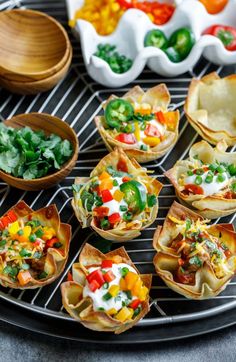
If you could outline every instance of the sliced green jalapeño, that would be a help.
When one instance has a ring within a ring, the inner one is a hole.
[[[132,212],[135,213],[139,213],[143,211],[145,209],[147,201],[147,193],[146,189],[142,184],[137,181],[133,180],[131,180],[120,185],[120,190],[125,194],[124,198]]]
[[[125,100],[121,99],[117,99],[111,100],[107,105],[105,111],[105,119],[108,126],[112,128],[119,128],[122,123],[128,121],[133,117],[134,111],[132,104]]]

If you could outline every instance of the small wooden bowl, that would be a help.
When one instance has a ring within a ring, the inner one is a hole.
[[[0,76],[0,86],[8,90],[13,93],[15,93],[23,95],[31,95],[47,91],[53,88],[60,80],[64,78],[70,66],[72,58],[72,49],[71,47],[67,61],[63,68],[53,75],[47,78],[41,80],[29,82],[23,82],[13,81]]]
[[[14,10],[4,11],[0,13],[0,31],[1,35],[0,40],[0,76],[13,81],[24,82],[22,81],[30,82],[44,79],[54,75],[60,71],[66,63],[70,52],[71,46],[68,36],[64,28],[54,19],[46,14],[37,11],[20,9]]]
[[[72,170],[76,163],[78,156],[79,148],[79,144],[77,136],[73,129],[65,122],[58,118],[44,113],[31,113],[25,114],[18,115],[12,118],[5,121],[4,124],[11,127],[15,128],[19,128],[27,126],[31,127],[34,130],[43,130],[47,136],[53,133],[59,135],[63,139],[68,139],[71,143],[74,151],[72,156],[70,160],[62,166],[60,170],[41,178],[30,180],[26,180],[19,178],[17,178],[0,170],[0,178],[8,184],[19,189],[29,191],[33,191],[42,190],[54,186],[63,180]]]

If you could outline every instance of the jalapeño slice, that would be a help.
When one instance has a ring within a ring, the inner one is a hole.
[[[153,46],[158,48],[163,49],[167,48],[168,44],[168,41],[165,35],[162,31],[158,29],[154,29],[154,30],[149,31],[146,35],[144,43],[146,47],[149,46]]]
[[[146,189],[142,184],[137,181],[133,180],[131,180],[120,185],[120,190],[125,194],[124,198],[132,212],[135,213],[139,213],[143,211],[145,209],[147,200],[147,194]]]
[[[112,128],[119,128],[122,123],[125,122],[129,121],[132,117],[134,113],[134,109],[133,107],[128,101],[121,99],[117,99],[111,100],[107,105],[106,109],[105,110],[105,119],[108,126]]]

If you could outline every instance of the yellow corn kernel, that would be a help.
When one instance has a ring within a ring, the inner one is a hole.
[[[44,232],[44,236],[43,234],[42,239],[46,241],[46,240],[50,240],[52,237],[56,236],[56,233],[54,229],[50,227],[44,227],[43,230]]]
[[[130,271],[126,274],[125,279],[127,285],[127,289],[130,290],[131,290],[134,285],[138,279],[139,278],[137,274],[133,272]]]
[[[132,288],[132,293],[134,296],[138,296],[142,287],[142,283],[143,284],[141,279],[139,278],[136,282]]]
[[[141,301],[145,301],[147,297],[148,292],[148,288],[145,286],[143,286],[140,291],[138,296],[140,300]]]
[[[112,308],[108,310],[105,312],[109,315],[113,315],[117,313],[117,310],[114,308]]]
[[[11,224],[10,225],[8,229],[9,232],[11,236],[16,234],[20,229],[20,226],[18,221],[16,221]]]
[[[111,297],[116,297],[120,290],[120,289],[118,285],[113,285],[109,288],[108,292],[113,296]]]
[[[114,193],[113,195],[113,199],[117,201],[118,202],[120,202],[124,197],[124,193],[117,189]]]
[[[126,282],[124,278],[121,278],[120,280],[119,287],[120,285],[120,290],[124,291],[128,289],[127,288]]]
[[[145,137],[143,140],[143,141],[145,144],[150,146],[153,147],[157,146],[160,142],[160,138],[156,137]]]
[[[116,319],[122,322],[124,322],[128,319],[132,318],[132,315],[131,308],[123,307],[115,316]]]
[[[140,133],[140,128],[138,124],[138,122],[134,122],[135,131],[134,132],[135,137],[138,142],[141,140]]]

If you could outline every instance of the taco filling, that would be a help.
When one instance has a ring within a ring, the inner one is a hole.
[[[218,279],[224,278],[227,274],[233,274],[233,272],[230,268],[228,260],[232,255],[228,247],[218,238],[210,234],[208,230],[207,220],[200,220],[194,221],[188,218],[184,221],[176,219],[175,217],[169,216],[170,220],[177,224],[176,226],[178,233],[177,237],[172,241],[169,247],[175,250],[175,251],[179,256],[178,262],[179,266],[174,275],[175,281],[181,283],[189,285],[195,285],[196,272],[206,263],[211,267]]]
[[[9,277],[10,277],[13,282],[18,282],[22,287],[28,283],[33,279],[40,280],[48,277],[48,273],[44,271],[45,260],[48,248],[54,248],[59,250],[62,246],[53,227],[46,226],[36,218],[27,217],[23,218],[18,218],[14,211],[10,210],[7,214],[0,218],[0,273]]]
[[[163,111],[154,112],[151,105],[147,103],[140,104],[135,102],[131,102],[124,99],[119,98],[109,101],[106,107],[103,119],[103,126],[112,138],[132,148],[144,151],[148,151],[157,146],[167,138],[167,131],[175,131],[178,122],[178,118],[175,112],[161,112]]]
[[[178,181],[180,188],[181,193],[185,195],[202,195],[207,196],[219,194],[224,198],[229,199],[236,199],[236,165],[223,162],[216,162],[209,164],[203,163],[196,154],[194,162],[188,162],[188,167],[187,171],[181,174]]]
[[[133,319],[142,311],[142,303],[147,299],[148,293],[148,288],[144,286],[142,280],[133,267],[125,263],[115,263],[111,260],[103,260],[100,266],[87,267],[88,274],[86,277],[86,283],[83,289],[83,298],[90,297],[93,303],[93,309],[96,311],[102,311],[116,319],[122,322]]]

